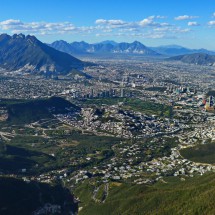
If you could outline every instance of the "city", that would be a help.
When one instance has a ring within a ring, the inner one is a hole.
[[[203,2],[191,0],[169,1],[162,2],[157,0],[149,1],[138,0],[128,1],[117,0],[91,1],[81,0],[77,1],[61,0],[63,1],[39,0],[30,2],[9,0],[1,3],[0,24],[0,184],[0,215],[129,215],[133,214],[148,215],[206,215],[215,214],[214,200],[215,194],[215,49],[214,42],[215,10],[209,0]]]
[[[96,62],[97,66],[85,68],[85,72],[94,78],[86,79],[75,77],[66,78],[62,77],[35,77],[27,73],[25,77],[5,71],[2,76],[0,88],[2,97],[2,102],[6,99],[47,99],[53,97],[61,97],[80,107],[76,110],[70,109],[65,113],[54,114],[54,119],[41,119],[37,122],[26,124],[6,127],[2,127],[1,136],[2,141],[10,142],[19,137],[29,137],[29,131],[33,138],[42,138],[46,144],[54,144],[57,148],[46,145],[50,155],[55,159],[59,153],[69,153],[70,160],[65,160],[65,155],[62,162],[65,167],[49,167],[50,170],[40,174],[32,174],[32,170],[24,166],[17,170],[16,177],[21,178],[25,181],[30,181],[34,180],[45,183],[54,183],[57,179],[73,190],[85,181],[94,181],[95,188],[92,198],[96,202],[104,202],[108,196],[109,187],[112,181],[137,184],[153,184],[159,181],[165,183],[167,177],[176,177],[183,180],[215,171],[214,164],[197,162],[183,155],[183,150],[207,143],[215,140],[214,135],[214,109],[208,111],[208,105],[213,107],[213,96],[207,96],[208,91],[213,93],[215,82],[213,78],[214,70],[210,67],[201,67],[180,63],[162,61],[133,62],[127,61]],[[96,148],[89,149],[89,152],[81,152],[77,149],[79,140],[73,140],[74,131],[84,135],[90,135],[115,139],[113,144]],[[1,122],[7,121],[9,113],[6,108],[2,106],[1,113]],[[44,147],[42,143],[30,143],[30,148]],[[2,174],[14,178],[14,173],[2,171]],[[100,189],[105,197],[101,199],[96,196]],[[76,156],[70,151],[75,149],[80,156]],[[38,162],[37,167],[42,168]]]

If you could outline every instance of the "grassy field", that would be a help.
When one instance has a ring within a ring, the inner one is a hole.
[[[190,215],[209,215],[215,214],[214,195],[215,197],[215,174],[207,174],[207,175],[196,177],[185,181],[181,181],[175,178],[173,180],[169,179],[166,184],[161,182],[150,186],[143,185],[117,184],[111,183],[108,197],[105,203],[95,203],[91,198],[93,186],[86,182],[76,189],[75,194],[80,197],[82,210],[80,211],[80,215],[92,215],[96,214],[103,215],[143,215],[179,215],[183,214]]]
[[[181,155],[186,158],[195,162],[204,163],[215,164],[215,142],[211,142],[213,143],[208,143],[203,145],[199,145],[191,148],[187,148],[180,151]]]

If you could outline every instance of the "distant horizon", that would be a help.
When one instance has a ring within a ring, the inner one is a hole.
[[[16,35],[22,34],[26,36],[31,35],[29,36],[34,36],[39,40],[44,43],[49,44],[50,44],[57,41],[64,41],[70,44],[70,43],[77,42],[85,42],[89,44],[93,44],[105,42],[110,41],[110,42],[121,43],[134,43],[136,41],[141,43],[147,47],[150,48],[162,47],[173,46],[178,46],[182,48],[185,48],[193,50],[194,49],[205,49],[209,51],[215,51],[215,50],[211,49],[203,48],[205,47],[196,48],[192,48],[178,44],[161,44],[157,46],[150,46],[138,40],[128,41],[130,42],[124,41],[118,41],[112,40],[106,39],[108,40],[103,40],[96,42],[92,43],[85,40],[81,40],[67,41],[63,39],[58,39],[47,43],[47,42],[42,41],[42,39],[40,39],[37,35],[29,34],[25,34],[20,32],[20,33],[11,34],[5,33],[1,32],[3,33],[0,33],[0,35],[5,34],[10,35],[8,36],[12,36],[16,34],[18,34]]]
[[[213,43],[215,32],[215,7],[210,0],[201,1],[189,0],[180,0],[179,2],[168,0],[161,1],[157,0],[148,1],[146,0],[134,0],[130,1],[116,0],[105,0],[101,1],[97,0],[90,1],[86,0],[73,1],[69,0],[64,0],[58,1],[48,0],[44,1],[40,0],[27,2],[24,0],[17,1],[13,0],[8,0],[1,5],[0,24],[0,33],[7,33],[12,34],[17,33],[32,34],[45,43],[49,43],[61,39],[67,41],[86,41],[89,43],[96,43],[107,40],[113,40],[117,42],[131,42],[135,40],[139,41],[149,47],[155,47],[163,45],[175,44],[192,49],[203,49],[215,50],[215,44]]]
[[[70,44],[70,43],[77,42],[85,42],[89,44],[93,44],[100,43],[108,41],[110,41],[118,43],[132,43],[136,41],[141,43],[147,47],[149,47],[150,49],[150,47],[154,48],[159,47],[176,46],[189,49],[205,49],[211,51],[215,51],[212,49],[208,49],[203,47],[195,48],[191,48],[187,46],[185,46],[178,44],[161,44],[156,46],[152,46],[148,45],[147,44],[142,42],[138,40],[128,41],[130,42],[124,41],[123,41],[107,40],[109,39],[105,40],[103,40],[96,42],[92,43],[84,40],[80,40],[68,41],[61,39],[57,39],[59,40],[55,40],[50,43],[47,44],[50,44],[57,41],[64,41]]]

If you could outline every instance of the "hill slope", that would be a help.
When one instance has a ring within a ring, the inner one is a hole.
[[[96,203],[91,199],[92,189],[93,185],[85,184],[76,189],[76,194],[81,200],[83,208],[80,212],[80,215],[91,215],[95,214],[106,215],[118,214],[123,215],[137,214],[152,215],[173,215],[171,214],[179,215],[183,214],[190,215],[215,214],[214,198],[215,194],[215,182],[214,173],[206,175],[195,177],[191,179],[186,179],[186,181],[180,181],[175,178],[167,179],[165,183],[160,182],[153,185],[137,185],[113,183],[111,184],[108,196],[105,203]]]
[[[25,123],[29,123],[46,118],[53,118],[53,114],[63,113],[68,112],[68,108],[72,111],[76,111],[80,110],[80,108],[67,101],[62,98],[58,97],[51,97],[53,98],[46,99],[24,100],[1,100],[0,103],[0,107],[4,107],[7,109],[8,113],[8,117],[7,121],[10,123],[21,124]]]
[[[75,43],[74,45],[72,45],[63,40],[61,40],[53,42],[50,46],[56,49],[57,50],[70,54],[82,54],[85,52],[80,48],[76,47]]]
[[[185,63],[200,65],[210,66],[214,66],[215,64],[215,56],[210,55],[201,53],[195,53],[197,54],[183,55],[177,56],[169,58],[168,60],[174,60],[181,61]]]
[[[16,70],[36,73],[53,72],[60,74],[65,74],[75,69],[81,69],[87,64],[72,56],[62,52],[56,50],[41,42],[35,37],[30,35],[26,36],[22,34],[10,36],[6,34],[2,34],[0,37],[0,66],[8,70],[12,71]]]
[[[166,45],[168,46],[151,47],[150,48],[155,51],[163,55],[171,56],[184,55],[197,53],[201,53],[215,55],[215,52],[204,49],[191,49],[176,45]]]
[[[77,206],[74,202],[74,198],[69,192],[69,191],[65,189],[60,186],[53,186],[43,183],[32,182],[28,183],[17,179],[0,177],[0,188],[1,192],[0,199],[0,214],[9,215],[15,215],[46,214],[59,214],[66,215],[77,212]],[[52,205],[59,213],[47,213],[48,205]],[[43,214],[41,212],[43,208]],[[39,211],[41,213],[35,213]]]

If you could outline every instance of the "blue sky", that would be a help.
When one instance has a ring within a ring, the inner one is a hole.
[[[192,48],[205,48],[215,50],[214,35],[215,37],[215,5],[212,0],[118,0],[0,0],[0,33],[6,33],[11,34],[15,33],[34,34],[41,40],[45,42],[50,42],[62,39],[70,42],[83,40],[92,43],[107,40],[123,41],[130,42],[137,40],[148,46],[154,46],[172,44],[177,44]]]

